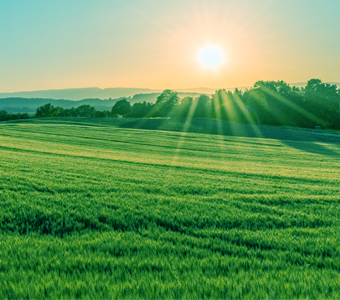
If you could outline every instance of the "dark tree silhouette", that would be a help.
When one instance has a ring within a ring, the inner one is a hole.
[[[208,117],[208,114],[207,114],[209,103],[211,99],[206,95],[205,94],[201,94],[199,97],[195,98],[193,104],[195,108],[194,115],[194,117]]]
[[[176,105],[175,104],[172,110],[172,117],[181,118],[187,118],[189,114],[190,108],[192,107],[193,103],[193,97],[188,97],[188,96],[179,100]]]
[[[14,113],[9,114],[7,111],[3,110],[1,110],[0,113],[0,121],[18,120],[19,119],[29,119],[30,117],[28,113],[22,113],[12,114]]]
[[[119,115],[124,116],[130,113],[131,109],[131,105],[130,102],[125,99],[124,99],[117,101],[114,106],[113,106],[111,111],[113,116],[115,116]]]
[[[96,112],[95,108],[89,105],[81,105],[75,109],[76,115],[82,117],[94,117],[96,116]]]
[[[153,106],[153,104],[152,103],[148,103],[145,101],[141,102],[143,103],[138,102],[134,104],[131,108],[131,111],[128,116],[130,117],[139,118],[147,117],[151,113]]]
[[[43,117],[54,117],[58,116],[59,112],[59,109],[54,107],[54,106],[49,103],[47,104],[42,106],[38,108],[37,109],[35,116],[36,117],[38,118]]]
[[[233,92],[222,89],[218,90],[210,97],[203,94],[196,98],[188,97],[180,99],[177,92],[169,89],[165,90],[158,96],[155,104],[144,102],[134,103],[132,107],[128,99],[121,99],[115,103],[110,112],[102,112],[89,105],[84,105],[70,109],[55,107],[49,103],[38,108],[35,117],[77,116],[88,117],[104,117],[121,115],[127,117],[141,118],[146,117],[207,118],[215,118],[243,123],[296,126],[313,128],[318,125],[327,128],[340,129],[340,92],[336,85],[324,83],[319,79],[311,79],[304,88],[290,87],[285,81],[257,81],[252,88],[242,91],[237,89]],[[5,111],[0,111],[0,120],[11,120],[30,117],[26,114],[9,114]]]
[[[3,110],[1,110],[0,113],[0,121],[7,121],[11,119],[10,116],[7,111]]]
[[[306,107],[314,114],[318,115],[321,119],[325,121],[329,126],[334,128],[339,127],[340,123],[339,117],[340,115],[340,95],[336,85],[324,83],[319,79],[312,79],[308,81],[306,86],[304,95]]]
[[[166,117],[170,116],[173,108],[178,102],[179,100],[178,93],[169,89],[167,89],[162,92],[160,96],[157,97],[156,106],[157,110],[156,111],[156,116],[162,117]]]

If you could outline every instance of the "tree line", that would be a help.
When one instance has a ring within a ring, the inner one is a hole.
[[[283,81],[257,81],[252,88],[242,91],[238,89],[231,91],[220,89],[210,96],[203,94],[196,98],[190,97],[179,98],[178,93],[168,89],[163,91],[157,98],[156,103],[150,103],[145,101],[132,104],[126,98],[118,100],[110,111],[98,111],[90,105],[82,105],[76,108],[67,109],[47,104],[38,108],[34,116],[35,118],[46,117],[108,117],[153,118],[157,117],[166,118],[211,118],[250,124],[282,125],[312,128],[319,126],[326,128],[340,129],[340,91],[337,86],[322,82],[320,79],[310,79],[305,87],[292,87]],[[0,110],[0,121],[18,118],[27,118],[29,114],[8,114]]]
[[[27,113],[8,113],[8,112],[4,110],[0,110],[0,121],[18,120],[19,119],[29,119],[30,117],[31,116]]]

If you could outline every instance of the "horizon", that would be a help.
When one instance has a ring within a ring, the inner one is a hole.
[[[114,89],[127,89],[146,90],[150,90],[150,93],[160,92],[165,90],[169,88],[160,88],[160,89],[144,87],[120,87],[122,86],[114,87],[102,87],[104,88],[93,86],[87,87],[81,87],[59,88],[54,88],[38,90],[24,90],[9,92],[4,92],[0,91],[0,94],[4,94],[25,93],[37,92],[56,91],[74,90],[89,89],[97,89],[101,90]],[[203,87],[181,88],[171,88],[170,90],[183,93],[201,93],[194,90],[209,90],[214,91],[222,89],[228,90],[241,89],[251,88],[255,83],[255,81],[253,85],[244,86],[228,87],[218,87],[214,88],[208,87]],[[290,87],[297,86],[302,86],[307,84],[307,81],[303,82],[294,82],[292,83],[286,82]],[[327,81],[329,82],[322,81],[325,83],[331,84],[340,85],[340,80],[339,82],[333,81]]]
[[[241,1],[229,0],[178,0],[157,2],[150,0],[115,1],[103,0],[95,2],[82,0],[50,2],[38,0],[0,2],[0,32],[3,44],[0,75],[0,91],[7,93],[23,91],[53,90],[94,87],[105,89],[113,86],[127,88],[132,86],[160,90],[167,88],[174,90],[190,87],[224,88],[252,86],[257,80],[282,80],[286,82],[305,82],[311,78],[319,78],[326,82],[340,82],[340,58],[337,51],[340,47],[340,40],[336,38],[340,22],[337,13],[340,9],[340,2],[335,0],[324,2],[305,0],[296,1],[246,0]]]

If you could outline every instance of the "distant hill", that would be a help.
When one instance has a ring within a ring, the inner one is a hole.
[[[141,88],[108,88],[102,89],[95,87],[90,87],[88,88],[60,89],[32,91],[26,91],[7,93],[0,93],[0,98],[33,98],[56,99],[75,100],[77,101],[85,99],[116,99],[124,97],[133,97],[140,94],[150,94],[150,99],[154,99],[154,101],[144,100],[148,102],[155,102],[154,96],[155,95],[160,93],[164,90]],[[179,93],[180,97],[189,96],[195,97],[200,94],[212,94],[220,88],[215,88],[197,87],[199,88],[173,89]],[[300,82],[298,83],[289,83],[290,86],[295,86],[299,87],[306,86],[307,82]],[[328,82],[328,83],[337,85],[340,89],[340,82]],[[251,86],[244,86],[237,89],[243,90],[246,88],[251,88]],[[227,90],[234,90],[236,87],[224,88]],[[147,100],[148,96],[141,96]]]
[[[10,113],[26,112],[31,113],[35,112],[37,108],[50,102],[55,107],[69,108],[76,107],[86,104],[90,105],[96,108],[96,110],[102,111],[107,110],[111,110],[114,104],[120,99],[125,97],[121,97],[116,99],[104,99],[92,98],[75,101],[73,100],[58,99],[44,98],[30,98],[12,97],[7,98],[0,98],[0,110],[5,110]],[[137,102],[148,102],[155,103],[160,92],[156,93],[135,94],[131,97],[126,97],[131,104],[132,105]],[[191,93],[178,93],[179,97],[182,98],[187,96],[194,97],[198,97],[201,93]]]
[[[86,104],[93,106],[98,110],[108,110],[112,108],[112,107],[118,99],[111,100],[91,99],[86,99],[78,101],[58,99],[59,100],[44,98],[16,98],[8,98],[0,99],[0,109],[9,112],[33,112],[39,107],[48,103],[51,103],[53,106],[58,107],[68,108],[77,107]]]
[[[178,89],[174,89],[175,91],[180,92],[191,93],[208,94],[213,94],[219,88],[210,88],[200,87],[198,88],[194,88]]]
[[[123,97],[131,97],[136,94],[141,93],[150,93],[161,92],[161,90],[156,90],[140,88],[110,88],[102,89],[94,87],[92,88],[81,88],[69,89],[51,90],[29,91],[18,92],[8,93],[0,93],[0,98],[18,97],[27,98],[41,98],[56,99],[79,100],[91,98],[104,99],[115,99]]]
[[[34,98],[53,99],[57,100],[62,99],[79,101],[85,99],[116,99],[124,97],[132,97],[137,94],[155,94],[159,95],[163,90],[150,89],[138,88],[110,88],[102,89],[94,87],[92,88],[79,88],[71,89],[49,90],[31,91],[27,91],[7,93],[0,93],[0,98]],[[204,93],[209,94],[214,92],[214,89],[204,88],[194,88],[192,89],[176,90],[181,94],[196,96],[199,94]]]
[[[0,110],[5,110],[10,113],[27,112],[31,113],[36,111],[37,108],[50,102],[53,106],[57,106],[65,108],[77,107],[86,104],[93,106],[98,110],[110,110],[117,100],[127,97],[132,105],[137,102],[143,102],[143,101],[155,103],[162,90],[138,88],[108,88],[104,89],[96,88],[80,88],[78,89],[44,90],[38,91],[19,92],[7,93],[0,93]],[[207,93],[211,91],[211,89],[205,88],[198,88],[190,93],[190,89],[184,90],[178,93],[180,98],[188,96],[193,97],[197,97],[202,93]]]
[[[25,112],[31,113],[36,111],[37,108],[50,102],[53,106],[57,106],[65,108],[77,107],[86,104],[93,106],[98,110],[111,110],[112,106],[121,98],[127,98],[132,105],[137,102],[148,102],[155,103],[162,90],[134,88],[108,88],[104,89],[96,88],[81,88],[79,89],[43,90],[41,91],[17,92],[11,93],[0,93],[0,110],[5,110],[10,113]],[[176,90],[180,98],[188,96],[191,97],[198,97],[201,93],[210,94],[214,93],[215,89],[207,88],[203,88],[180,89]],[[306,86],[307,82],[302,82],[298,83],[289,83],[290,86],[302,87]],[[340,82],[328,82],[328,83],[337,85],[340,89]],[[251,87],[239,87],[240,90]],[[226,90],[233,90],[236,88],[226,88]]]

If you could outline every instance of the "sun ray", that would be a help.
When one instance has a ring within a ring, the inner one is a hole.
[[[278,94],[266,87],[262,86],[261,88],[264,92],[273,97],[282,103],[288,106],[294,110],[298,112],[302,115],[308,118],[313,121],[318,123],[322,126],[326,126],[327,125],[325,121],[319,118],[313,114],[309,112],[303,108],[299,106],[283,96]],[[276,115],[278,115],[277,112]]]
[[[221,98],[219,102],[220,102],[220,110],[222,111],[223,109],[224,114],[221,112],[221,118],[225,115],[227,120],[230,127],[231,134],[235,137],[236,133],[233,122],[231,122],[232,116],[232,110],[230,100],[225,90],[221,90],[221,91],[219,94],[219,98]]]
[[[213,95],[212,99],[214,106],[215,120],[217,128],[217,138],[219,143],[218,143],[221,150],[222,152],[224,149],[224,132],[221,117],[221,111],[220,102],[218,98],[218,96],[215,92],[215,95]]]
[[[184,124],[180,133],[180,137],[176,147],[175,154],[173,157],[171,164],[173,166],[178,159],[182,148],[182,146],[185,141],[187,133],[195,112],[197,106],[197,102],[193,100],[190,106],[189,111]]]
[[[172,167],[176,166],[180,157],[180,154],[182,150],[183,145],[185,142],[189,127],[193,118],[197,105],[197,101],[192,101],[190,106],[189,111],[186,117],[186,119],[181,131],[180,130],[180,135],[177,143],[175,151],[169,164]],[[165,174],[163,182],[165,183],[169,182],[169,180],[171,176],[171,169],[170,167],[167,173]]]
[[[237,93],[235,92],[233,95],[236,105],[238,105],[238,106],[242,112],[248,122],[250,127],[251,127],[254,132],[256,136],[261,138],[264,136],[259,128],[259,126],[254,125],[254,121],[249,112],[242,101]]]

